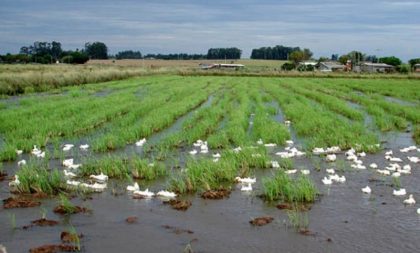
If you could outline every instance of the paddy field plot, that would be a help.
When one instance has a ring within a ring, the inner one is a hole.
[[[411,251],[420,247],[416,237],[420,231],[420,221],[416,204],[404,204],[409,194],[420,200],[420,148],[420,80],[397,79],[295,78],[155,75],[110,82],[65,87],[46,92],[17,96],[4,96],[0,101],[0,195],[2,199],[12,198],[16,205],[31,203],[31,208],[0,209],[0,241],[11,250],[24,251],[45,244],[60,244],[59,235],[62,230],[74,230],[85,235],[78,243],[87,251],[133,249],[141,242],[149,252],[161,248],[168,252],[182,252],[188,245],[197,251],[232,252],[247,251],[250,247],[257,251],[274,252],[278,249],[302,251],[309,248],[316,252],[335,251],[352,252],[355,242],[365,251]],[[41,217],[40,213],[59,222],[56,226],[18,229]],[[80,206],[82,213],[65,215],[52,212],[60,206],[75,210]],[[269,221],[260,228],[250,224],[251,221]],[[407,190],[407,196],[394,196],[393,191]],[[134,223],[127,224],[124,219],[137,216]],[[370,186],[371,193],[365,194],[361,189]]]

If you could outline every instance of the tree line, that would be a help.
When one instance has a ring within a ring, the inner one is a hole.
[[[82,64],[86,62],[90,59],[108,59],[108,50],[106,45],[102,42],[89,42],[85,43],[84,48],[80,50],[79,49],[73,50],[63,50],[60,42],[55,41],[49,42],[45,42],[36,41],[32,45],[20,47],[19,54],[12,54],[0,55],[0,62],[11,63],[32,63],[49,64],[59,62],[75,64]]]

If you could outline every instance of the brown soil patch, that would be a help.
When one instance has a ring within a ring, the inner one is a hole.
[[[61,241],[64,243],[75,243],[80,241],[80,240],[83,236],[83,234],[78,235],[78,234],[66,232],[67,231],[63,231],[60,236]]]
[[[88,209],[84,207],[74,206],[73,210],[70,211],[70,212],[67,210],[61,205],[58,205],[60,206],[55,207],[53,211],[56,213],[61,214],[72,214],[88,212]]]
[[[222,199],[226,197],[226,198],[230,196],[231,191],[226,189],[219,189],[217,190],[209,190],[202,193],[201,196],[204,199]]]
[[[59,222],[54,220],[48,220],[44,218],[36,220],[30,222],[32,224],[21,227],[24,229],[27,229],[34,226],[54,226],[58,224],[59,224]]]
[[[137,223],[138,218],[134,216],[131,216],[127,218],[126,219],[125,221],[129,224]]]
[[[35,201],[19,197],[15,198],[11,197],[10,198],[3,200],[3,206],[5,209],[16,208],[24,208],[40,206],[41,204],[41,202],[37,201]]]
[[[77,247],[72,245],[59,244],[57,245],[44,245],[39,247],[33,248],[32,248],[28,251],[31,253],[47,253],[66,252],[75,252],[79,251]]]
[[[170,204],[172,208],[178,210],[185,211],[192,205],[191,201],[185,200],[179,200],[174,199],[167,201],[163,201],[164,204]]]
[[[0,173],[0,181],[2,181],[6,179],[7,175],[7,173],[1,172]]]
[[[172,230],[172,232],[176,234],[180,234],[184,233],[193,234],[194,232],[188,229],[183,229],[168,225],[162,225],[163,228],[170,230]]]
[[[265,216],[261,217],[258,217],[250,221],[249,221],[252,225],[257,226],[261,226],[266,225],[270,223],[274,220],[274,218],[269,216]]]
[[[317,234],[307,229],[303,228],[302,228],[298,231],[301,235],[310,236],[314,236]]]
[[[309,211],[311,209],[311,205],[307,204],[298,204],[296,205],[288,203],[281,203],[276,206],[276,207],[281,210],[285,209],[286,210],[293,210],[297,209],[299,211]]]

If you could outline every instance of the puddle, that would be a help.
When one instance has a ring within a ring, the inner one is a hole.
[[[393,97],[389,96],[384,96],[384,99],[389,102],[395,103],[400,105],[409,106],[419,106],[419,104],[414,102],[406,101]]]

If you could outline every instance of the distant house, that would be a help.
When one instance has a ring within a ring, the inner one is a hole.
[[[335,72],[344,71],[345,67],[346,66],[340,63],[341,62],[330,61],[328,62],[320,62],[318,66],[319,71],[324,72]]]
[[[362,72],[375,73],[388,73],[394,71],[394,66],[383,63],[376,63],[364,62],[366,63],[362,63],[360,66]]]
[[[420,64],[415,64],[414,67],[414,72],[420,73]]]
[[[310,71],[314,70],[317,64],[317,62],[310,61],[306,61],[304,62],[299,62],[298,66],[297,67],[298,70],[310,70]]]
[[[245,67],[245,65],[241,64],[200,64],[201,69],[214,69],[219,68],[219,69],[223,68],[228,69],[237,69]]]

